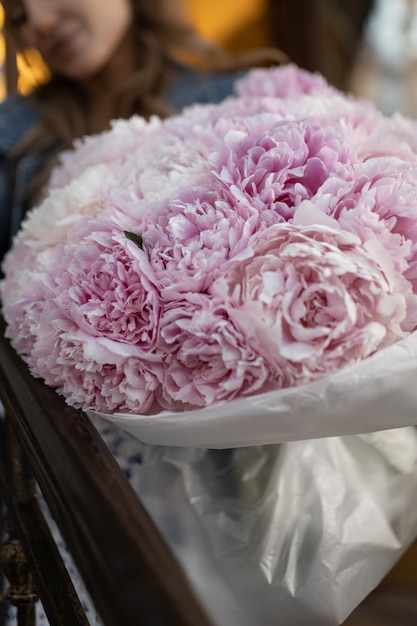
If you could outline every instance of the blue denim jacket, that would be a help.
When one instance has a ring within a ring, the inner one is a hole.
[[[45,157],[45,153],[32,153],[20,159],[13,174],[15,183],[13,197],[10,192],[10,174],[7,170],[7,157],[31,128],[39,121],[39,116],[28,98],[17,95],[13,95],[0,104],[0,260],[9,247],[13,236],[17,231],[22,220],[28,209],[28,186],[33,177],[41,168]],[[175,79],[172,83],[166,95],[166,102],[175,112],[179,112],[183,107],[195,103],[214,103],[219,102],[232,93],[235,80],[242,75],[241,73],[204,75],[184,66],[176,65]]]

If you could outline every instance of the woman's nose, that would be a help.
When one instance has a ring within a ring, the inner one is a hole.
[[[40,35],[46,35],[52,31],[55,27],[58,19],[58,14],[56,9],[54,0],[26,0],[26,10],[29,24],[36,33]]]

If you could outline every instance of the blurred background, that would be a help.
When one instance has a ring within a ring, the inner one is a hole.
[[[398,110],[410,116],[417,117],[417,0],[226,0],[185,0],[186,8],[192,21],[203,36],[219,41],[234,53],[262,46],[278,46],[286,52],[292,61],[304,68],[320,72],[335,86],[373,100],[381,110],[388,114]],[[18,75],[18,89],[25,93],[35,82],[41,80],[47,75],[40,59],[35,53],[29,52],[30,68],[21,56],[17,56],[17,73],[14,72],[14,54],[8,54],[9,89],[13,89]],[[6,95],[6,49],[4,38],[0,38],[0,99]],[[3,21],[3,15],[0,7],[0,29]]]
[[[286,52],[292,61],[307,69],[321,72],[334,86],[371,99],[387,114],[398,110],[410,116],[417,117],[417,0],[185,0],[186,9],[192,21],[203,36],[219,41],[234,53],[262,46],[278,46]],[[19,89],[24,92],[31,88],[34,81],[42,80],[46,75],[40,59],[33,52],[29,53],[30,69],[21,57],[17,57]],[[6,59],[4,38],[0,39],[0,100],[6,93],[5,69]],[[13,72],[14,54],[8,54],[10,89],[14,88],[16,77]],[[0,28],[4,19],[0,7]]]
[[[361,38],[364,23],[374,2],[370,0],[226,0],[184,0],[190,18],[203,36],[219,41],[232,51],[237,52],[257,47],[275,45],[285,50],[293,61],[308,69],[321,71],[334,84],[341,87],[347,87],[347,78],[352,66],[358,42]],[[33,53],[29,53],[30,70],[20,55],[17,59],[19,78],[19,89],[24,92],[31,88],[33,81],[41,80],[44,75],[41,60]],[[2,37],[0,47],[0,65],[3,69],[0,79],[0,99],[6,94],[5,71],[5,44]],[[11,87],[15,80],[12,70],[13,54],[8,54],[9,69],[8,74],[11,78]],[[3,21],[2,10],[0,6],[0,28]],[[401,0],[396,0],[390,4],[401,4]]]
[[[308,70],[321,72],[331,84],[341,89],[372,100],[386,115],[399,111],[411,117],[417,117],[417,0],[187,0],[186,8],[192,21],[203,36],[220,42],[234,53],[263,46],[277,46],[287,53],[291,61]],[[346,622],[346,626],[412,626],[417,623],[417,544],[415,543],[375,592],[371,594]],[[33,53],[29,53],[30,69],[20,55],[16,60],[12,47],[6,52],[6,43],[1,35],[3,17],[0,6],[0,99],[5,97],[8,88],[27,92],[35,82],[47,77],[40,58]],[[11,81],[6,86],[6,73]]]
[[[365,35],[368,21],[375,25],[369,30],[384,30],[384,25],[393,25],[392,11],[396,12],[396,21],[398,25],[393,52],[398,67],[399,57],[402,53],[407,54],[405,41],[412,33],[402,29],[400,22],[413,12],[414,2],[405,0],[213,0],[184,0],[190,18],[203,36],[219,41],[233,52],[238,52],[252,48],[274,45],[283,49],[294,62],[305,68],[322,72],[332,84],[345,89],[350,88],[350,78],[357,60],[358,50],[367,39],[372,40],[373,35]],[[19,89],[24,92],[31,88],[34,80],[42,79],[44,72],[40,59],[30,52],[30,70],[18,55]],[[6,90],[4,73],[5,65],[5,44],[2,38],[0,48],[0,64],[3,68],[0,85],[0,97],[4,97]],[[371,54],[366,57],[366,65],[370,67],[370,56],[377,55],[377,63],[386,63],[386,56],[391,54],[388,50],[382,51],[371,44]],[[0,8],[0,27],[4,19]],[[11,53],[8,58],[9,66],[13,61]],[[362,89],[361,79],[355,82]],[[403,45],[398,39],[404,40]]]

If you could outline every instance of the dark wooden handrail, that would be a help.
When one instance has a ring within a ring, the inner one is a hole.
[[[5,323],[0,319],[0,395],[13,428],[28,458],[37,481],[56,521],[105,626],[213,626],[196,596],[186,576],[113,457],[93,426],[84,414],[66,405],[63,399],[39,379],[35,379],[4,337]]]

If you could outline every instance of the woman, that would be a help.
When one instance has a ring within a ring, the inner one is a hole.
[[[199,38],[184,18],[174,17],[185,13],[177,3],[165,4],[166,0],[4,0],[5,23],[21,50],[32,46],[40,52],[51,74],[50,80],[37,88],[27,97],[13,96],[0,105],[0,259],[4,255],[27,210],[38,200],[59,151],[70,147],[74,138],[106,130],[112,118],[156,114],[164,116],[194,102],[217,102],[230,93],[238,70],[253,63],[257,57],[269,62],[281,62],[284,56],[278,50],[267,50],[238,59],[233,59],[216,45]],[[177,61],[185,58],[199,66],[199,71]]]

